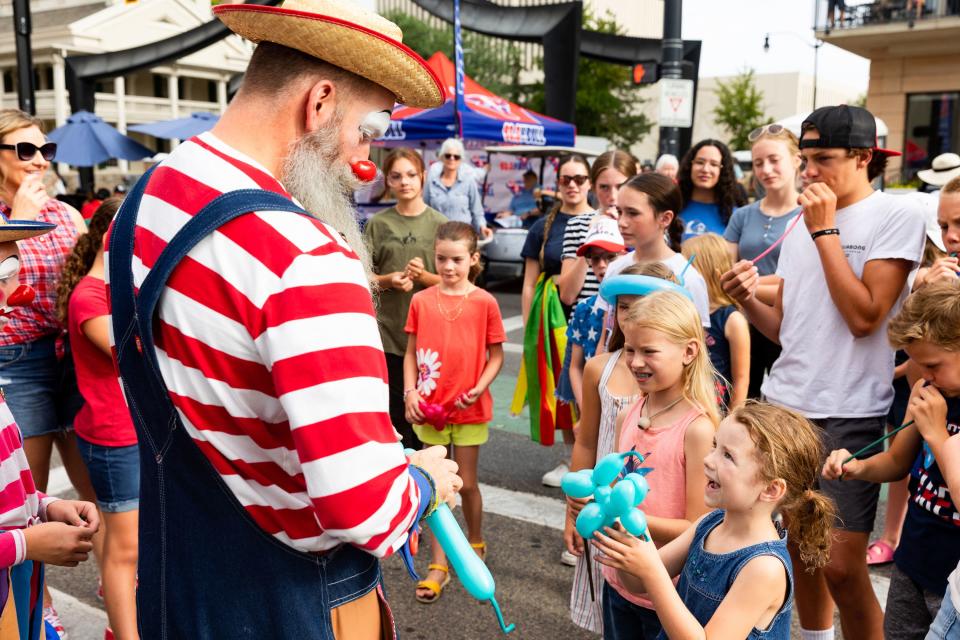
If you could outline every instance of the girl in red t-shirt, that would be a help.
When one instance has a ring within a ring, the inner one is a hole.
[[[88,469],[105,530],[102,570],[103,594],[110,625],[117,638],[137,638],[135,589],[138,546],[139,459],[136,433],[119,385],[112,358],[109,337],[109,315],[104,278],[103,238],[122,200],[112,197],[104,201],[91,218],[89,229],[78,241],[73,251],[66,260],[58,290],[57,310],[61,320],[68,328],[79,389],[85,402],[73,421],[81,454]]]
[[[459,222],[448,222],[439,227],[435,241],[436,267],[441,283],[414,294],[404,331],[410,334],[404,360],[404,396],[406,416],[424,445],[451,445],[464,484],[460,491],[470,544],[483,559],[487,549],[481,533],[482,502],[477,479],[479,448],[488,439],[488,423],[492,417],[492,400],[488,388],[499,372],[503,363],[503,343],[506,337],[498,305],[494,297],[472,283],[479,271],[478,237],[472,226]],[[436,602],[450,578],[444,553],[432,536],[432,557],[427,578],[417,583],[416,600],[425,603]]]

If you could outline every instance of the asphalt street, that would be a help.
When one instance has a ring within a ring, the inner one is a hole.
[[[484,531],[489,548],[488,565],[497,583],[497,597],[507,621],[518,625],[513,636],[538,640],[578,639],[595,637],[575,627],[569,620],[568,601],[573,569],[560,565],[562,509],[560,491],[540,485],[540,476],[555,465],[563,455],[560,447],[544,448],[529,441],[525,416],[511,417],[507,410],[520,365],[519,346],[521,339],[519,282],[510,282],[489,287],[498,300],[509,333],[504,368],[493,387],[495,413],[489,442],[481,449],[479,475],[485,500]],[[437,603],[425,606],[414,600],[414,584],[397,558],[390,558],[383,565],[389,599],[402,639],[461,640],[495,638],[501,635],[490,605],[477,603],[454,578]],[[106,621],[102,603],[96,598],[97,574],[93,561],[75,569],[48,568],[48,583],[55,591],[55,600],[72,640],[100,640]],[[72,493],[60,468],[51,478],[51,492],[67,496]],[[883,604],[889,567],[874,571],[873,582]],[[424,575],[430,550],[424,543],[417,560],[418,570]],[[881,529],[884,503],[876,525]]]

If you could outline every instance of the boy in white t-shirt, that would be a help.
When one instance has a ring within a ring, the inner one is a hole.
[[[905,200],[872,189],[871,180],[883,170],[889,152],[876,148],[875,118],[863,108],[844,106],[818,108],[803,122],[800,146],[804,164],[802,175],[806,187],[800,197],[807,234],[800,229],[785,238],[776,274],[783,279],[773,308],[754,298],[759,273],[750,261],[741,261],[722,277],[724,289],[741,304],[752,325],[782,346],[782,352],[761,389],[767,400],[799,411],[823,428],[826,451],[844,447],[854,452],[882,435],[886,416],[893,397],[894,354],[886,341],[886,324],[908,293],[906,279],[921,259],[926,231],[922,213]],[[882,639],[882,613],[871,586],[865,555],[879,496],[879,486],[857,481],[821,481],[821,489],[837,503],[839,533],[833,541],[829,565],[810,574],[793,548],[796,602],[804,640],[832,640],[834,602],[839,609],[845,637]]]

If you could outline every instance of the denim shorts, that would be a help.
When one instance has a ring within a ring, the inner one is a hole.
[[[56,338],[52,336],[22,344],[0,347],[0,383],[6,400],[24,438],[60,433],[72,429],[74,417],[82,406],[84,401],[78,389],[72,356],[69,351],[59,360],[56,354]]]
[[[939,612],[929,630],[925,640],[960,640],[960,616],[952,599],[949,585],[946,594],[943,599]]]
[[[140,470],[138,445],[114,447],[94,444],[78,436],[77,440],[81,455],[87,467],[99,507],[104,512],[115,513],[136,510],[139,506],[139,490]]]

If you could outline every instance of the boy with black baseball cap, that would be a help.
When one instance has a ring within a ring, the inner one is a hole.
[[[871,180],[882,172],[890,151],[877,148],[875,118],[865,109],[843,105],[817,109],[803,122],[800,142],[804,188],[799,198],[807,231],[786,236],[776,274],[782,278],[775,305],[771,308],[754,297],[759,275],[750,261],[741,261],[722,277],[724,289],[741,304],[752,324],[783,348],[761,390],[768,400],[794,409],[816,422],[823,429],[827,451],[841,446],[854,452],[883,434],[885,418],[891,403],[894,355],[885,338],[887,323],[908,293],[907,276],[921,260],[926,229],[922,213],[910,201],[873,190]],[[839,516],[829,564],[824,569],[809,574],[793,548],[796,602],[804,640],[832,640],[834,604],[838,605],[846,638],[882,639],[882,613],[870,583],[865,554],[879,498],[879,486],[857,481],[821,481],[821,489],[836,501]]]

